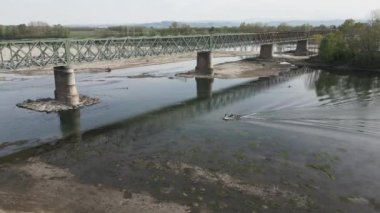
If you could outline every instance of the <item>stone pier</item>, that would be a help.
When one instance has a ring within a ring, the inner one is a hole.
[[[212,87],[214,80],[213,78],[195,78],[196,82],[197,90],[197,97],[200,99],[211,98],[212,96]]]
[[[212,52],[210,51],[205,51],[201,52],[198,52],[197,55],[197,63],[195,72],[206,75],[213,75],[212,57]]]
[[[65,66],[60,66],[58,67],[54,67],[55,89],[55,99],[60,102],[70,106],[76,106],[80,104],[80,100],[76,85],[74,70],[72,68]]]
[[[301,40],[297,42],[296,51],[295,50],[295,55],[307,55],[308,51],[308,40]]]
[[[267,59],[269,59],[273,57],[273,44],[263,44],[265,45],[261,45],[260,52],[260,58]]]

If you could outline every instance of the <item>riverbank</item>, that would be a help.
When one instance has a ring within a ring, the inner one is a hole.
[[[279,73],[289,71],[296,68],[296,66],[288,62],[289,60],[285,58],[262,59],[258,58],[248,58],[239,61],[233,62],[229,62],[215,65],[213,69],[214,70],[214,74],[213,78],[225,79],[244,78],[266,77],[279,75]],[[194,70],[192,70],[184,73],[180,73],[175,76],[180,77],[191,78],[198,77],[209,77],[198,73]]]
[[[231,52],[221,51],[214,53],[214,58],[222,62],[215,62],[214,69],[214,74],[213,78],[223,79],[246,78],[250,78],[274,76],[278,75],[279,73],[289,71],[298,67],[294,64],[302,64],[304,59],[310,58],[308,56],[278,55],[271,59],[259,59],[255,53]],[[116,73],[120,70],[125,69],[144,67],[165,64],[170,64],[176,62],[190,62],[196,59],[196,53],[189,53],[170,56],[164,56],[141,58],[104,62],[86,63],[72,66],[77,74],[84,73]],[[0,75],[0,81],[5,81],[24,80],[35,77],[33,76],[53,75],[53,68],[44,68],[46,69],[34,70],[33,69],[27,70],[11,71],[3,73],[3,76]],[[186,72],[178,72],[171,76],[163,75],[158,75],[153,72],[147,71],[140,74],[127,76],[129,78],[158,78],[162,77],[177,78],[183,78],[206,77],[206,76],[196,73],[194,69]],[[233,56],[237,59],[232,59]]]
[[[364,72],[376,72],[380,73],[380,68],[371,68],[359,67],[347,64],[348,63],[331,63],[329,64],[321,61],[318,56],[315,56],[310,58],[294,62],[299,66],[305,66],[316,69],[320,69],[332,71],[344,71],[342,72],[348,71],[353,72],[357,71]]]

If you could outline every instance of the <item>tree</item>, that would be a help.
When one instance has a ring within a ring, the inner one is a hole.
[[[351,19],[346,20],[338,29],[338,31],[332,33],[323,39],[320,46],[320,58],[326,62],[339,62],[362,67],[380,67],[380,20],[379,22],[380,15],[380,11],[371,12],[371,20],[367,23],[356,22]]]
[[[323,39],[323,35],[319,34],[317,34],[313,36],[313,39],[316,44],[320,45]]]
[[[28,29],[26,25],[24,24],[19,25],[17,27],[18,35],[21,36],[28,34]]]
[[[298,27],[295,27],[297,31],[309,31],[313,29],[313,26],[309,24],[304,24]]]
[[[330,62],[343,61],[347,58],[347,54],[345,41],[342,33],[338,32],[334,33],[332,33],[325,37],[321,42],[319,53],[320,58],[324,61],[326,62]]]
[[[215,32],[215,27],[211,27],[210,29],[209,27],[209,33],[212,34]]]
[[[177,23],[179,22],[172,22],[170,26],[168,27],[172,29],[177,29],[179,24]]]
[[[348,19],[346,20],[345,20],[343,24],[340,27],[339,25],[339,30],[347,34],[352,32],[350,31],[352,31],[354,27],[356,22],[352,19]]]
[[[3,39],[4,37],[4,28],[1,24],[0,26],[0,39]]]
[[[32,27],[47,27],[50,25],[48,23],[40,21],[33,21],[28,24],[28,25]]]
[[[282,24],[278,25],[277,30],[280,31],[290,31],[292,27],[288,25],[285,23],[280,23]]]

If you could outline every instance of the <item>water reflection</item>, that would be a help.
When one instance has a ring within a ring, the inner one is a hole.
[[[323,97],[329,99],[333,103],[337,104],[346,102],[354,99],[360,103],[364,106],[368,105],[374,96],[378,95],[380,86],[379,75],[371,73],[336,73],[317,71],[319,72],[315,72],[309,82],[313,84],[312,88],[315,88],[316,93],[318,97]]]
[[[102,134],[113,131],[119,131],[123,133],[114,132],[121,137],[135,137],[157,133],[165,129],[225,107],[249,99],[253,99],[254,96],[285,82],[293,80],[304,82],[309,89],[314,90],[322,105],[341,105],[345,109],[339,108],[306,107],[305,103],[301,102],[297,104],[298,96],[293,100],[292,92],[286,96],[282,95],[270,100],[278,109],[272,107],[268,112],[254,112],[253,119],[260,118],[275,121],[285,121],[305,125],[311,125],[317,128],[320,127],[337,128],[355,131],[375,133],[380,126],[380,120],[373,113],[369,113],[369,109],[360,110],[355,106],[348,107],[350,103],[355,104],[361,103],[360,106],[366,106],[377,101],[380,94],[379,76],[365,75],[338,74],[322,71],[313,71],[309,69],[303,69],[281,74],[275,77],[266,77],[250,81],[217,91],[213,91],[214,80],[205,78],[195,78],[197,98],[188,99],[180,103],[157,109],[148,113],[141,114],[112,124],[88,131],[84,135]],[[75,141],[82,141],[80,114],[80,109],[59,113],[60,123],[60,128],[63,138],[69,137]],[[281,98],[287,103],[296,103],[284,108]],[[229,112],[223,111],[220,116]],[[23,149],[18,146],[16,150]],[[261,100],[255,100],[260,104]],[[267,100],[261,104],[267,104]]]
[[[80,113],[80,109],[73,109],[75,110],[62,111],[58,113],[60,120],[60,128],[62,133],[62,137],[65,138],[70,136],[70,137],[74,138],[78,141],[82,140],[81,139],[81,130]]]
[[[326,134],[326,130],[340,132],[337,137],[346,138],[346,132],[357,133],[363,133],[373,135],[379,135],[380,125],[380,120],[378,104],[380,103],[380,85],[379,83],[380,75],[375,73],[355,72],[330,72],[318,70],[309,72],[301,77],[290,83],[293,87],[289,86],[289,93],[283,98],[279,96],[269,102],[273,105],[265,108],[259,112],[254,112],[249,122],[260,123],[264,120],[272,125],[279,125],[283,128],[296,128],[308,126],[313,127],[315,133]]]
[[[212,87],[214,80],[213,78],[195,78],[196,82],[197,90],[197,97],[201,99],[206,98],[211,98],[212,96]]]
[[[259,203],[263,202],[253,194],[243,194],[232,183],[224,182],[222,187],[210,177],[197,177],[209,179],[195,183],[188,173],[196,169],[208,173],[207,165],[200,163],[207,159],[212,154],[199,155],[199,159],[194,162],[189,161],[187,165],[186,161],[197,158],[200,143],[206,144],[204,134],[208,129],[203,127],[187,130],[185,126],[190,122],[204,114],[247,99],[302,74],[304,72],[296,72],[289,74],[250,81],[212,93],[213,80],[196,79],[198,97],[148,113],[131,118],[100,128],[85,132],[82,136],[82,143],[72,143],[70,139],[77,136],[80,131],[80,110],[60,113],[62,135],[69,137],[59,141],[55,146],[45,145],[24,152],[14,156],[15,158],[26,157],[37,155],[46,164],[67,169],[82,183],[89,185],[101,185],[105,188],[115,188],[119,190],[126,188],[133,193],[147,192],[155,198],[188,205],[198,202],[210,203],[210,208],[216,211],[248,210],[252,208],[245,200],[252,200]],[[226,160],[231,160],[231,152],[226,150],[226,155],[212,158],[212,160],[228,169],[220,172],[229,172],[229,168],[243,171],[242,167],[237,164],[225,165]],[[225,140],[227,131],[223,131],[217,143],[218,148],[223,146],[219,143]],[[227,193],[230,198],[219,196]],[[199,207],[190,207],[196,212]],[[227,150],[234,150],[230,146]],[[27,187],[27,191],[34,189]],[[162,193],[169,190],[171,193]],[[186,193],[190,196],[182,196]],[[186,166],[190,168],[182,168]]]
[[[196,79],[197,87],[197,97],[184,101],[179,104],[176,104],[165,107],[116,122],[112,124],[90,130],[82,134],[81,132],[80,109],[63,112],[59,112],[60,123],[60,127],[63,139],[59,141],[69,140],[71,142],[78,142],[86,139],[87,136],[102,135],[109,134],[110,140],[117,140],[124,137],[133,138],[138,138],[139,136],[159,133],[163,130],[210,112],[215,111],[226,106],[251,98],[258,94],[279,84],[283,83],[303,74],[308,71],[302,70],[298,70],[288,73],[284,73],[279,76],[267,77],[253,80],[218,91],[212,92],[213,79],[199,78]],[[23,147],[18,147],[17,151],[23,150]],[[50,151],[52,146],[48,145]]]
[[[258,79],[217,91],[212,91],[213,81],[196,80],[197,86],[197,97],[108,125],[82,134],[82,143],[68,143],[66,138],[55,146],[47,145],[36,148],[34,153],[30,152],[28,156],[35,156],[49,168],[63,168],[76,178],[72,183],[70,177],[46,179],[42,181],[68,181],[74,188],[78,182],[82,184],[78,191],[86,193],[82,199],[85,207],[93,197],[108,196],[111,190],[123,193],[127,201],[143,193],[148,194],[163,203],[173,202],[188,206],[196,213],[206,209],[212,212],[292,212],[311,212],[315,211],[326,212],[374,212],[373,206],[378,205],[379,172],[375,168],[380,166],[378,138],[339,132],[334,133],[316,128],[305,128],[299,124],[294,130],[285,128],[291,125],[282,125],[283,129],[276,129],[269,126],[249,125],[242,120],[238,122],[224,122],[214,117],[223,116],[223,110],[232,105],[234,110],[279,109],[277,114],[271,110],[268,114],[274,118],[285,116],[294,120],[304,116],[311,118],[333,119],[347,112],[341,108],[335,109],[323,107],[325,102],[336,100],[336,93],[346,92],[349,88],[339,81],[343,78],[319,72],[306,72],[302,70],[271,77]],[[80,132],[80,111],[74,111],[60,114],[62,134],[70,137]],[[33,194],[39,179],[27,182],[25,176],[23,172],[16,171],[13,175],[0,177],[6,183],[23,184],[24,190]],[[376,83],[359,80],[373,86],[354,89],[354,94],[360,94],[366,91],[374,95],[378,94]],[[342,203],[343,199],[359,200],[366,203],[361,205]],[[12,191],[14,185],[0,184],[0,189]],[[365,107],[353,107],[350,115],[360,110],[367,111]],[[62,190],[52,187],[47,189],[57,194]],[[94,193],[88,188],[101,190],[102,195]],[[305,105],[302,101],[308,102],[315,101],[316,105]],[[315,88],[316,92],[306,89],[305,84],[309,88]],[[284,110],[284,102],[290,105]],[[349,80],[353,86],[356,80]],[[26,156],[15,155],[21,159]],[[32,198],[26,197],[26,203]],[[314,132],[321,132],[316,137]],[[289,113],[289,108],[295,111]]]

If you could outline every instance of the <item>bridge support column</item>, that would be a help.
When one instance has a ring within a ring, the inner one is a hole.
[[[210,51],[205,51],[201,52],[198,52],[197,55],[197,59],[196,72],[207,75],[213,75],[212,57],[212,52]]]
[[[297,41],[296,52],[295,50],[295,55],[307,55],[308,51],[308,40],[299,40],[301,41]]]
[[[195,78],[196,82],[197,90],[197,97],[201,99],[210,98],[212,97],[212,87],[214,80],[213,78]]]
[[[54,67],[55,89],[55,99],[58,101],[70,106],[75,106],[79,105],[79,95],[76,86],[74,71],[72,68],[65,66],[60,66],[58,67]]]
[[[260,50],[260,58],[267,59],[272,58],[273,56],[273,44],[263,44],[265,45],[261,45]]]

